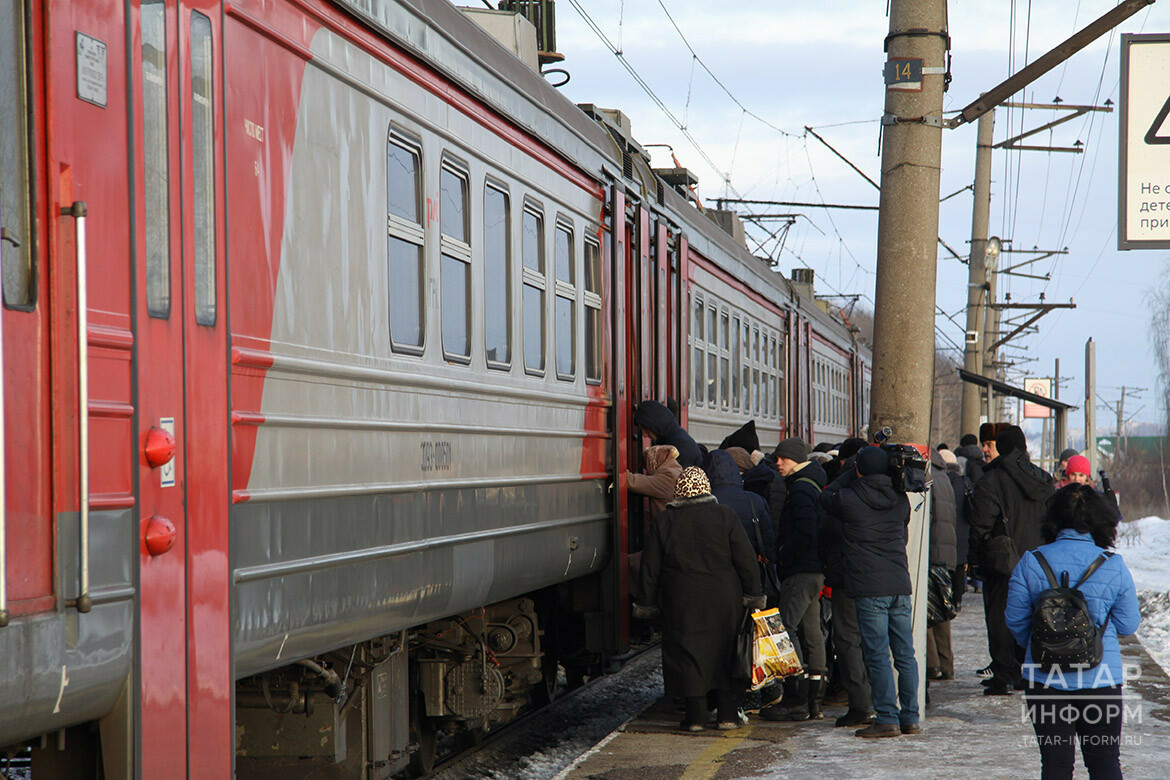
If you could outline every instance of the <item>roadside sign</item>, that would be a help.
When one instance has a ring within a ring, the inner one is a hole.
[[[1120,128],[1118,249],[1170,248],[1170,81],[1165,77],[1170,71],[1170,34],[1123,34],[1121,54]]]
[[[1052,380],[1047,378],[1029,378],[1024,381],[1024,389],[1028,392],[1044,398],[1051,398],[1051,388]],[[1023,401],[1023,418],[1047,418],[1051,416],[1051,409],[1038,403]]]

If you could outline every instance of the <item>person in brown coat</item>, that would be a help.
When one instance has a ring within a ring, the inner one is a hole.
[[[646,449],[644,455],[644,474],[632,473],[627,474],[628,491],[650,497],[651,511],[647,524],[656,516],[666,508],[668,502],[674,499],[675,485],[683,469],[677,459],[679,454],[677,449],[671,445],[655,445]]]
[[[718,706],[718,729],[732,729],[740,727],[737,710],[742,686],[731,679],[729,664],[734,638],[746,607],[764,607],[756,556],[735,512],[715,501],[706,475],[700,468],[685,468],[676,485],[676,498],[652,522],[643,556],[634,616],[645,620],[657,612],[662,620],[662,672],[666,695],[684,698],[687,712],[680,726],[685,731],[702,731],[707,720],[707,695],[714,691]]]

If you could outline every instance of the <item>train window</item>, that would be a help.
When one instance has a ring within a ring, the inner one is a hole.
[[[554,233],[555,265],[556,263],[555,317],[556,367],[558,379],[571,380],[575,374],[576,314],[577,291],[574,285],[576,259],[572,226],[558,220]]]
[[[716,401],[717,357],[713,350],[708,353],[707,366],[707,402],[709,406],[714,407]]]
[[[704,305],[702,300],[697,298],[694,304],[694,321],[692,337],[696,344],[703,341],[704,337],[704,316],[703,318]]]
[[[558,281],[565,282],[571,285],[575,283],[573,243],[573,236],[571,228],[558,222],[555,233],[555,245],[556,277]]]
[[[558,294],[556,298],[556,366],[558,379],[571,380],[575,372],[575,312],[576,303],[574,299],[565,297]]]
[[[484,332],[486,360],[489,367],[500,369],[509,369],[511,361],[511,304],[510,215],[508,194],[501,188],[488,184],[484,189],[483,237],[484,245]]]
[[[715,308],[712,304],[708,309],[707,336],[707,342],[713,346],[717,343],[717,313]]]
[[[145,260],[147,310],[151,317],[169,318],[170,304],[169,167],[167,108],[167,88],[166,11],[163,0],[143,0],[141,5],[143,124]]]
[[[729,328],[729,317],[727,312],[722,312],[720,318],[720,345],[721,349],[726,350],[729,348],[729,336],[728,332]]]
[[[696,339],[693,354],[692,368],[694,375],[694,401],[695,405],[702,405],[705,389],[703,349],[698,345],[699,343]]]
[[[601,272],[601,253],[599,243],[587,238],[584,245],[585,273],[585,289],[584,293],[585,313],[585,379],[590,382],[600,382],[602,369],[602,346],[603,342],[602,325]]]
[[[444,165],[441,171],[441,181],[440,222],[442,234],[458,241],[467,242],[467,178],[459,171]]]
[[[419,149],[392,133],[387,144],[388,248],[388,291],[391,346],[394,351],[421,355],[425,335],[423,250],[424,233],[420,218],[421,171]]]
[[[210,19],[197,12],[191,12],[191,66],[193,205],[193,263],[195,290],[195,317],[197,324],[210,326],[216,323],[216,249],[214,144],[212,31]]]
[[[543,375],[545,367],[545,291],[546,287],[543,218],[538,212],[526,207],[522,217],[523,293],[523,347],[526,372]]]
[[[732,330],[733,334],[731,375],[732,389],[732,409],[741,410],[740,397],[741,344],[740,317],[734,316],[732,322]]]
[[[440,299],[442,345],[445,358],[454,362],[467,363],[470,357],[470,277],[471,249],[467,239],[467,205],[468,179],[464,172],[445,162],[440,170],[440,224],[441,228]]]
[[[20,0],[0,0],[0,232],[0,259],[2,263],[3,299],[6,306],[27,307],[33,302],[32,246],[33,238],[30,202],[31,187],[28,148],[30,129],[28,125],[24,3]]]
[[[720,404],[725,410],[729,405],[729,358],[721,355],[720,360],[719,375],[720,393]]]

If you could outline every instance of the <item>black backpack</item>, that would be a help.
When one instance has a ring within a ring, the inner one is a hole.
[[[1099,628],[1094,622],[1087,602],[1079,587],[1113,555],[1108,552],[1103,553],[1089,565],[1075,586],[1070,587],[1068,571],[1062,572],[1059,585],[1050,565],[1039,551],[1032,552],[1046,576],[1051,588],[1040,593],[1034,608],[1032,623],[1032,661],[1045,671],[1073,671],[1091,668],[1100,664],[1103,656],[1103,639],[1109,618]]]

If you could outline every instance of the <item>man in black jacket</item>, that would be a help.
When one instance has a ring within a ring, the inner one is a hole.
[[[931,451],[931,522],[929,532],[929,567],[945,566],[948,573],[948,582],[953,582],[957,563],[956,512],[957,499],[946,471],[946,464],[939,449]],[[928,628],[927,633],[926,666],[926,676],[928,680],[948,680],[954,678],[954,671],[950,621],[944,621]]]
[[[655,444],[675,446],[679,453],[677,460],[684,469],[690,466],[700,467],[702,463],[702,455],[698,446],[688,432],[679,425],[678,421],[666,406],[655,400],[645,400],[640,403],[634,413],[633,421]]]
[[[824,636],[821,629],[820,593],[825,583],[817,550],[817,536],[820,517],[819,495],[826,482],[825,470],[817,463],[809,460],[807,443],[794,436],[781,442],[775,452],[778,468],[787,485],[787,495],[778,526],[776,563],[781,583],[779,605],[781,619],[790,630],[799,627],[799,641],[793,643],[807,676],[786,683],[782,702],[759,711],[762,718],[772,720],[802,721],[822,718],[821,705],[823,701],[827,663]]]
[[[986,466],[984,475],[974,488],[973,513],[970,519],[970,555],[979,565],[983,581],[992,676],[986,683],[985,695],[1009,695],[1014,687],[1022,684],[1021,665],[1022,656],[1005,622],[1004,613],[1010,576],[1021,554],[1042,545],[1041,522],[1045,513],[1047,500],[1054,492],[1051,475],[1030,462],[1024,434],[1018,426],[1008,426],[996,438],[998,457]]]
[[[896,491],[888,474],[889,456],[878,447],[866,447],[858,454],[854,471],[845,473],[821,494],[821,505],[839,524],[845,552],[844,582],[855,601],[862,648],[869,677],[877,722],[855,733],[862,737],[889,737],[919,733],[918,688],[918,667],[914,652],[910,600],[911,586],[906,549],[910,509],[906,495]],[[891,669],[891,650],[894,661]]]

